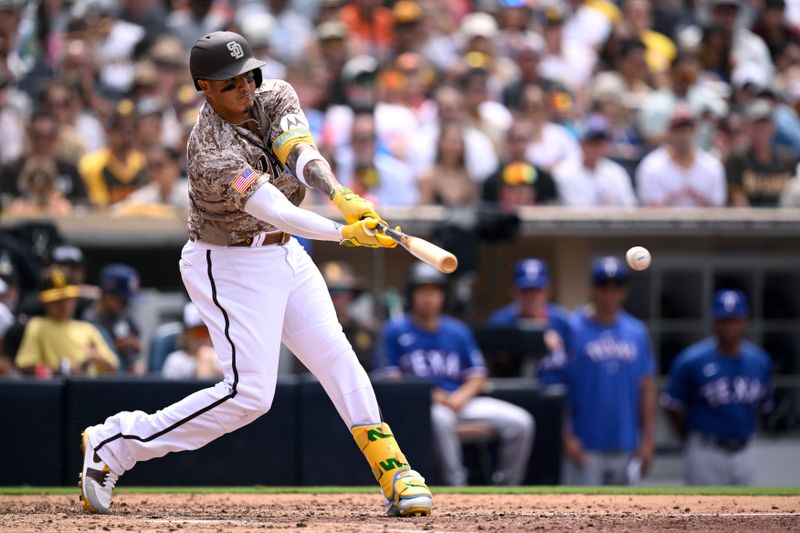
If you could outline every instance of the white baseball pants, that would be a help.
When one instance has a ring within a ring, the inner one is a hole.
[[[463,464],[461,443],[455,429],[459,421],[464,421],[486,423],[494,428],[500,439],[499,466],[494,476],[496,484],[511,485],[519,485],[524,479],[534,438],[534,419],[527,411],[508,402],[488,397],[477,397],[468,401],[463,409],[457,413],[448,407],[441,404],[433,404],[431,413],[437,456],[441,464],[443,480],[446,484],[459,486],[468,484],[467,470]]]
[[[116,474],[121,474],[137,462],[163,456],[169,452],[197,449],[224,434],[250,423],[270,409],[277,381],[280,344],[282,340],[320,381],[347,426],[380,422],[380,413],[369,378],[343,334],[322,276],[308,255],[294,238],[286,244],[257,247],[225,247],[190,241],[183,248],[180,261],[181,274],[191,300],[196,304],[207,326],[224,371],[223,381],[152,414],[139,411],[119,413],[89,429],[89,439],[98,454]]]

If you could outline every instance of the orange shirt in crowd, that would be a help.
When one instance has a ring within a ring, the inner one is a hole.
[[[341,8],[339,15],[340,19],[347,26],[349,34],[357,36],[359,40],[372,43],[379,48],[388,49],[393,45],[393,15],[391,9],[383,6],[379,6],[374,9],[371,20],[367,20],[363,19],[357,6],[353,4],[349,4]]]

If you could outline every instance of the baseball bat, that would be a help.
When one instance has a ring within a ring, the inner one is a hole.
[[[396,241],[414,256],[426,263],[436,268],[440,271],[446,274],[452,273],[458,267],[458,261],[455,255],[430,242],[418,237],[412,236],[391,228],[383,224],[377,224],[376,229],[388,235]]]

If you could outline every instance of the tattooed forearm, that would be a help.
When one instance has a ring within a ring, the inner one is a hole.
[[[307,163],[303,171],[302,180],[311,187],[331,196],[334,190],[340,185],[327,161],[316,159]],[[291,174],[298,178],[296,167],[299,156],[305,150],[316,150],[312,147],[307,145],[298,145],[292,149],[287,158],[286,166]]]

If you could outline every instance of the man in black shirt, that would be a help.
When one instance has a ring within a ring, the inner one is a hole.
[[[528,161],[525,156],[527,148],[532,139],[532,130],[530,124],[523,120],[516,120],[509,129],[506,138],[506,146],[507,154],[505,160],[499,165],[497,169],[483,184],[482,197],[484,201],[497,204],[503,211],[512,211],[518,206],[554,203],[557,199],[557,189],[552,177],[549,173],[538,168]]]
[[[19,178],[30,162],[36,161],[45,161],[52,162],[56,170],[55,183],[55,190],[72,204],[85,204],[87,200],[85,186],[75,165],[58,157],[59,143],[59,127],[56,117],[43,111],[35,111],[31,117],[27,131],[28,137],[28,153],[9,163],[0,170],[0,194],[7,200],[25,196],[28,191],[20,190]]]
[[[756,100],[747,107],[745,114],[749,129],[750,147],[745,153],[731,156],[726,165],[730,203],[734,206],[773,207],[777,206],[781,194],[787,183],[794,175],[798,160],[796,154],[790,149],[774,145],[775,126],[773,120],[773,110],[766,100]]]

